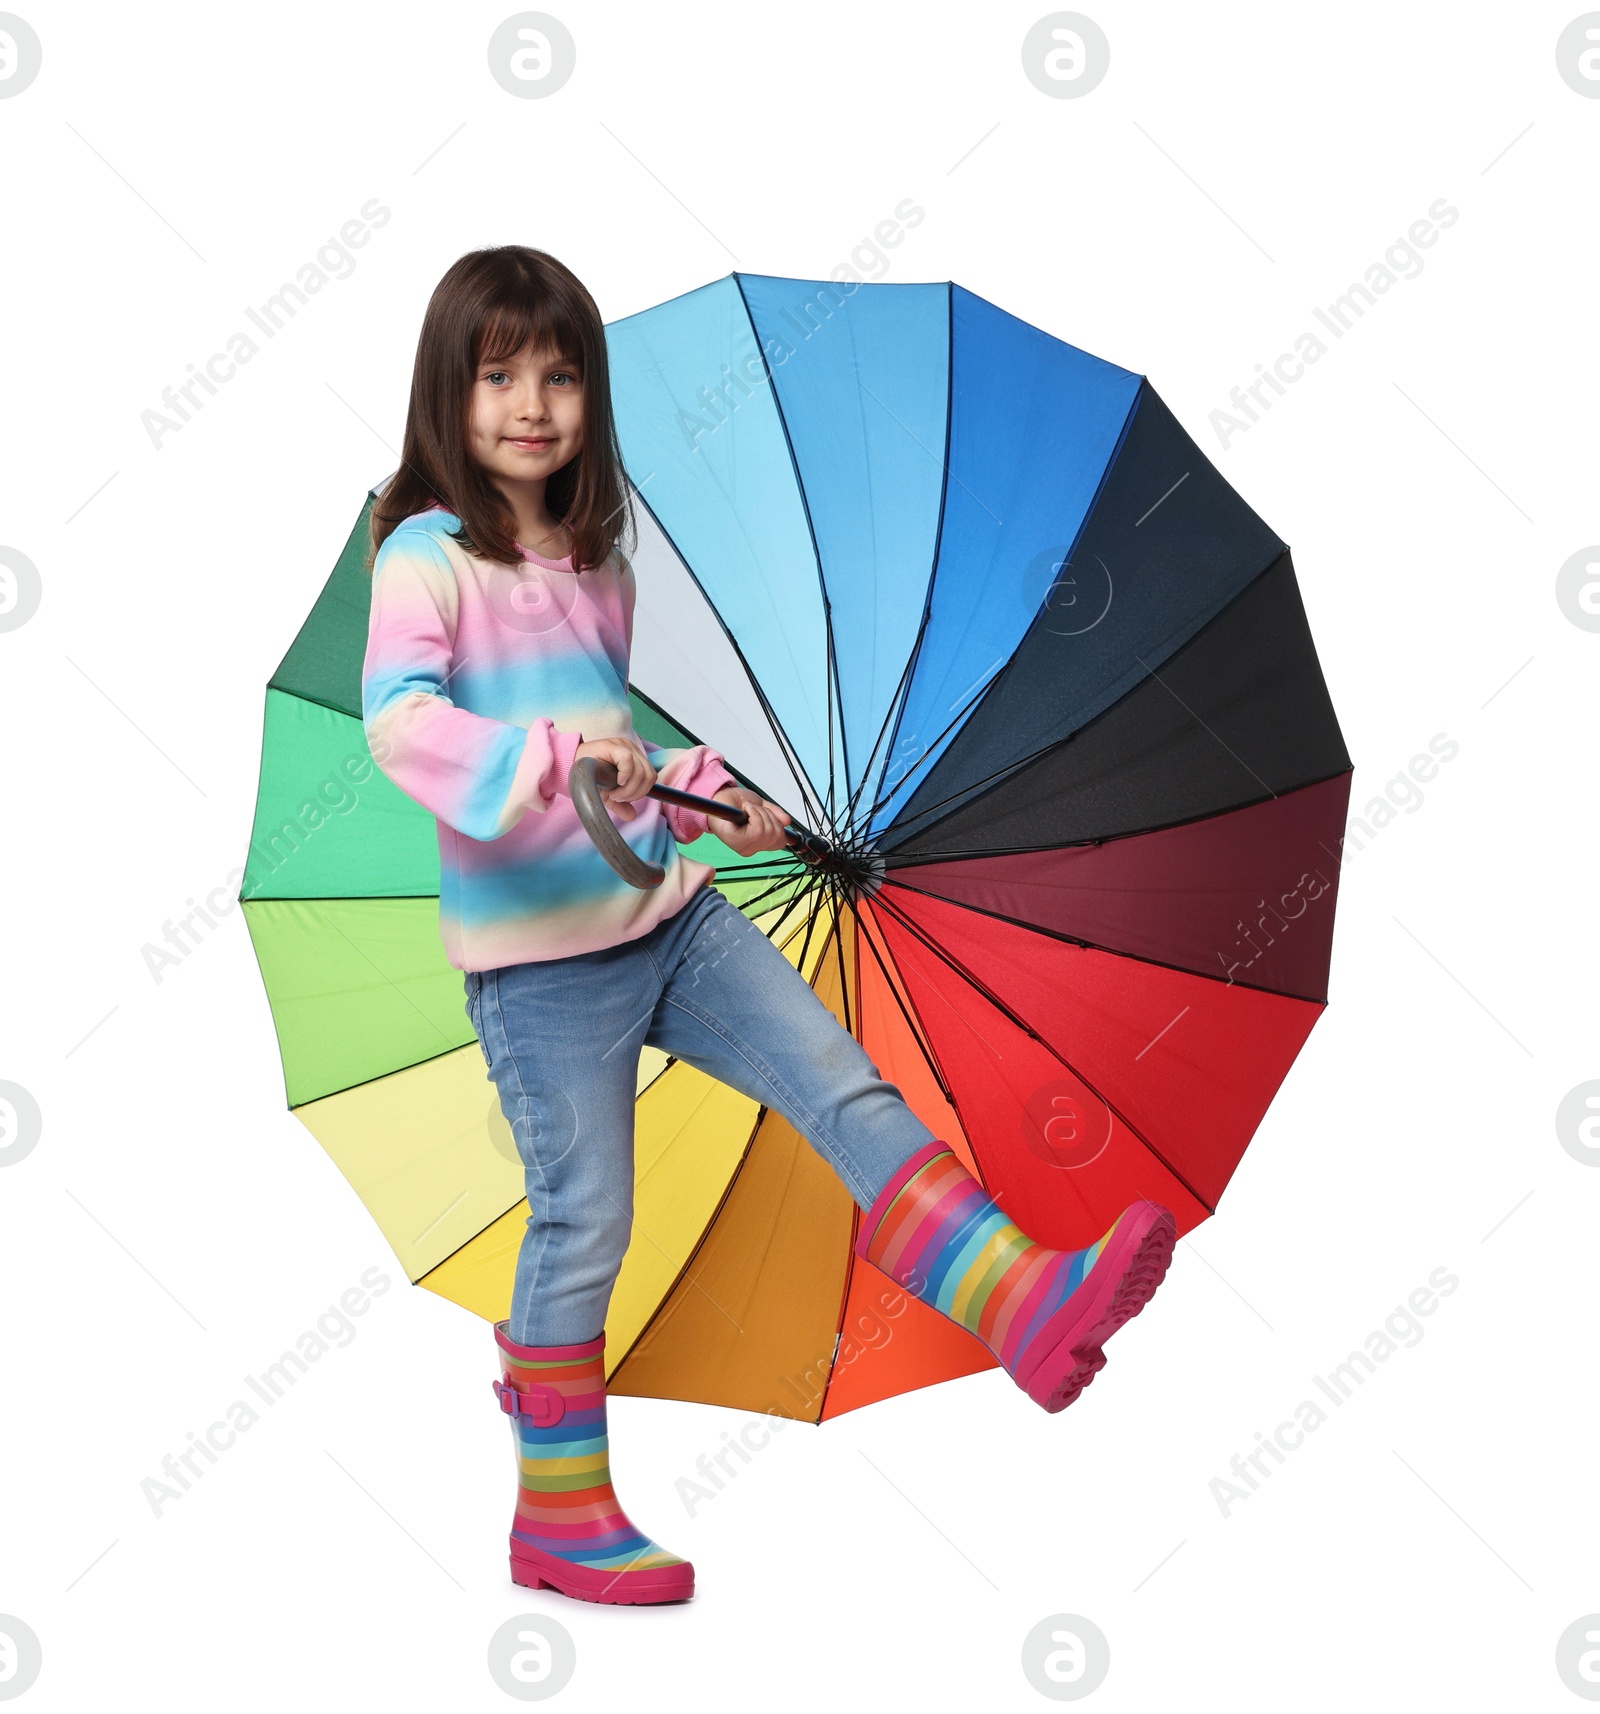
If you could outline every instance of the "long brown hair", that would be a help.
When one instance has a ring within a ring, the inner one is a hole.
[[[400,466],[385,486],[371,510],[368,571],[381,544],[400,523],[438,501],[462,521],[455,538],[468,550],[496,562],[517,563],[516,520],[509,504],[471,454],[467,440],[470,399],[482,362],[507,359],[528,347],[551,348],[579,366],[583,398],[583,442],[581,452],[547,479],[546,508],[570,530],[574,569],[598,568],[635,526],[613,420],[604,325],[592,297],[573,273],[547,252],[510,244],[471,252],[458,259],[443,276],[429,300],[417,346]]]

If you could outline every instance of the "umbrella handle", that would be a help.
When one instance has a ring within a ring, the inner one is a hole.
[[[592,756],[580,758],[569,772],[568,787],[578,818],[603,858],[624,881],[644,891],[661,885],[665,876],[663,867],[640,858],[623,839],[600,794],[615,787],[618,777],[615,765]],[[742,826],[748,824],[747,812],[721,802],[657,784],[647,796]],[[788,847],[808,863],[818,864],[833,855],[832,846],[820,836],[791,822],[784,830]]]

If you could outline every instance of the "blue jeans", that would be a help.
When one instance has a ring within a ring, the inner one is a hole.
[[[530,1214],[518,1256],[508,1332],[515,1342],[533,1345],[577,1344],[600,1333],[632,1228],[634,1103],[639,1051],[646,1044],[679,1058],[782,1114],[832,1166],[858,1204],[866,1209],[902,1163],[932,1136],[777,947],[709,884],[678,912],[637,940],[588,954],[465,973],[466,1005],[523,1163]]]

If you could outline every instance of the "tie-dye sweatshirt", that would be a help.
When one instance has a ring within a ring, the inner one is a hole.
[[[498,564],[468,552],[451,536],[461,525],[455,515],[438,506],[407,519],[386,538],[375,558],[368,640],[363,669],[363,717],[373,757],[388,778],[436,817],[440,856],[440,930],[451,965],[473,971],[588,952],[637,938],[680,909],[714,872],[675,849],[705,832],[705,817],[648,799],[618,829],[636,853],[666,868],[664,884],[648,892],[631,888],[607,865],[582,827],[567,790],[567,776],[581,741],[635,734],[627,689],[635,590],[632,571],[615,553],[601,568],[580,572],[522,549],[523,564]],[[708,796],[734,781],[719,755],[705,746],[667,750],[640,739],[663,783]]]

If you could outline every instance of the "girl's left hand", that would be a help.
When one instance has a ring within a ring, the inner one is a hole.
[[[712,818],[711,828],[722,842],[741,856],[751,856],[761,851],[785,849],[787,843],[783,829],[792,819],[785,810],[754,793],[737,786],[728,786],[715,793],[716,800],[744,810],[749,818],[742,828],[724,820]]]

